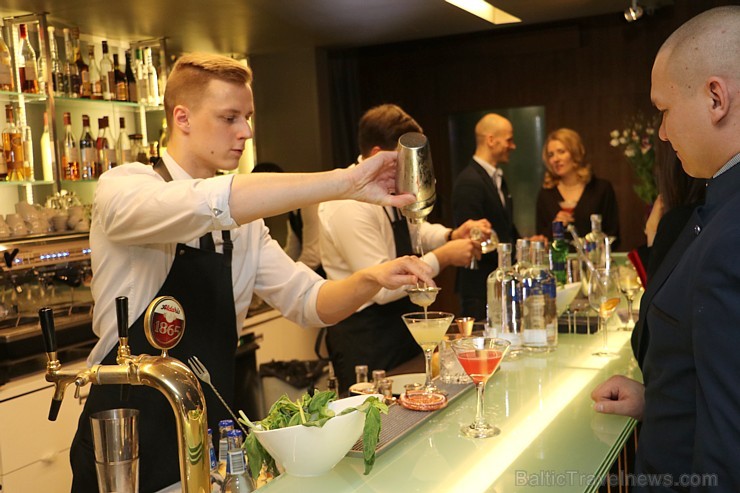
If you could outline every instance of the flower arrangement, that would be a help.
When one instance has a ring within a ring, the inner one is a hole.
[[[637,184],[634,185],[634,189],[639,198],[647,204],[652,204],[657,196],[658,192],[654,173],[655,153],[653,146],[657,124],[656,117],[646,118],[641,113],[629,120],[627,127],[620,131],[615,129],[610,134],[610,146],[622,148],[624,155],[632,167],[637,177]]]

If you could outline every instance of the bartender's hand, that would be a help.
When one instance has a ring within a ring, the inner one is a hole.
[[[416,285],[420,283],[424,283],[428,286],[436,286],[432,278],[432,268],[427,264],[415,256],[404,256],[364,269],[381,287],[392,290],[408,285]]]
[[[606,381],[593,390],[591,397],[594,402],[594,409],[598,412],[606,414],[613,414],[632,417],[637,420],[641,420],[645,403],[644,394],[644,385],[636,381],[621,375],[614,375]]]
[[[402,207],[415,202],[416,198],[411,194],[392,195],[395,190],[395,183],[397,159],[397,151],[381,151],[363,161],[356,166],[347,169],[350,188],[348,198],[376,204]]]
[[[432,268],[416,256],[405,256],[357,271],[347,278],[339,280],[330,280],[324,283],[318,293],[316,305],[317,312],[322,321],[327,325],[334,324],[353,314],[358,308],[371,299],[381,288],[392,289],[397,289],[407,285],[416,285],[423,282],[428,286],[436,286],[432,278]]]
[[[492,229],[490,222],[486,219],[474,220],[470,219],[451,232],[450,239],[452,240],[470,238],[470,231],[477,228],[482,234],[480,241],[484,241],[490,238]]]
[[[467,267],[470,265],[472,258],[480,259],[481,255],[481,243],[470,239],[459,239],[449,241],[436,249],[432,252],[437,258],[441,270],[448,266]]]

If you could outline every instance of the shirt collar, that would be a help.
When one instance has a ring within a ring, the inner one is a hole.
[[[193,179],[174,159],[165,149],[162,154],[161,157],[163,161],[171,175],[173,180]]]
[[[712,178],[715,178],[727,171],[733,167],[737,164],[740,163],[740,153],[739,153],[734,156],[714,174]]]
[[[493,165],[474,155],[472,159],[482,167],[492,179],[495,175],[502,175],[502,171],[497,166]]]

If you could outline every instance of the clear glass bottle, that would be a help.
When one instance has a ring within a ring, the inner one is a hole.
[[[48,114],[44,111],[44,125],[42,134],[40,138],[40,146],[42,169],[42,177],[43,181],[54,181],[53,162],[53,155],[51,145],[48,121]]]
[[[22,144],[24,152],[23,155],[23,180],[30,181],[35,181],[34,172],[34,167],[33,136],[31,127],[26,124],[20,125],[22,136]],[[22,117],[18,119],[22,121]]]
[[[100,74],[101,87],[102,95],[104,100],[115,100],[115,82],[113,68],[113,63],[109,54],[108,43],[104,39],[102,42],[102,55],[98,66]]]
[[[149,104],[148,80],[143,60],[142,48],[136,48],[135,53],[135,57],[136,57],[133,68],[137,86],[137,98],[139,103],[145,104]]]
[[[119,134],[116,143],[116,161],[119,165],[127,163],[132,161],[132,148],[130,140],[126,132],[125,121],[125,117],[119,117]]]
[[[144,50],[144,64],[147,82],[148,103],[153,106],[158,106],[160,103],[158,79],[157,71],[152,61],[152,53],[150,47],[146,47]]]
[[[64,133],[62,152],[62,171],[64,180],[76,181],[81,179],[78,147],[72,131],[71,120],[71,116],[69,112],[63,113]]]
[[[91,92],[91,98],[97,100],[103,100],[103,93],[101,77],[101,73],[94,57],[94,46],[91,44],[88,48],[89,58],[88,56],[89,66],[89,76]]]
[[[114,99],[118,101],[128,101],[128,85],[126,77],[123,71],[120,69],[119,58],[118,54],[113,54],[113,69],[114,79],[115,95]]]
[[[590,251],[589,255],[594,268],[607,268],[610,259],[607,254],[606,241],[606,236],[602,230],[602,218],[600,214],[591,214],[590,218],[591,222],[591,231],[585,235],[585,242],[590,245],[586,248]]]
[[[512,267],[520,281],[526,273],[528,273],[531,266],[531,260],[530,249],[531,243],[529,239],[518,239],[516,243],[516,264]]]
[[[487,313],[486,336],[504,338],[511,342],[510,351],[516,351],[521,349],[522,312],[521,305],[521,285],[511,263],[511,243],[498,243],[498,268],[487,277]]]
[[[96,177],[98,177],[103,173],[116,166],[115,148],[113,145],[110,134],[108,117],[103,117],[98,120],[99,131],[96,141],[97,160]]]
[[[79,140],[80,160],[80,179],[85,180],[89,180],[95,178],[96,162],[96,155],[95,142],[93,138],[90,126],[90,120],[88,115],[82,115],[83,128],[81,136]]]
[[[533,351],[547,351],[557,348],[556,286],[555,279],[549,269],[546,250],[543,242],[535,241],[532,245],[532,253],[533,263],[525,290],[527,294],[525,298],[527,318],[523,333],[523,340],[524,346]]]
[[[229,437],[229,448],[227,457],[226,476],[224,479],[223,493],[249,493],[254,490],[252,482],[247,473],[247,463],[246,458],[239,442],[235,437],[231,436],[231,434],[242,433],[238,430],[232,430]]]
[[[562,286],[566,283],[567,275],[566,269],[569,246],[564,237],[564,230],[562,222],[556,221],[552,224],[553,240],[550,246],[550,268],[558,285]]]
[[[13,91],[15,90],[12,66],[12,61],[10,49],[3,38],[1,30],[0,32],[0,90],[5,91]]]
[[[74,45],[69,28],[63,28],[65,55],[63,70],[64,76],[63,90],[66,97],[75,98],[80,97],[80,77],[77,65],[75,63],[75,52]]]
[[[54,26],[47,26],[48,38],[51,60],[50,58],[51,74],[51,89],[56,97],[60,97],[65,96],[64,87],[64,80],[63,65],[60,59],[55,34],[55,30]]]
[[[143,164],[148,164],[148,159],[147,155],[146,150],[143,144],[143,135],[136,133],[129,135],[131,142],[131,155],[134,160]]]
[[[5,179],[9,181],[19,181],[23,179],[23,163],[24,159],[23,154],[22,133],[22,129],[15,124],[14,108],[12,104],[5,104],[6,118],[6,125],[2,133],[2,137],[4,158],[7,168]]]
[[[75,27],[72,31],[73,42],[74,62],[76,75],[73,79],[72,91],[83,98],[92,98],[92,82],[89,65],[83,59],[79,36],[79,29]]]
[[[22,92],[29,93],[39,93],[39,87],[37,63],[35,52],[27,38],[27,28],[26,24],[19,24],[20,47],[16,58],[16,62],[19,72],[19,78]]]

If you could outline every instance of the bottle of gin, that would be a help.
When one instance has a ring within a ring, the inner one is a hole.
[[[550,268],[558,285],[562,286],[566,283],[567,275],[566,269],[569,246],[564,237],[564,230],[562,222],[556,221],[552,225],[553,231],[553,240],[550,246]]]

